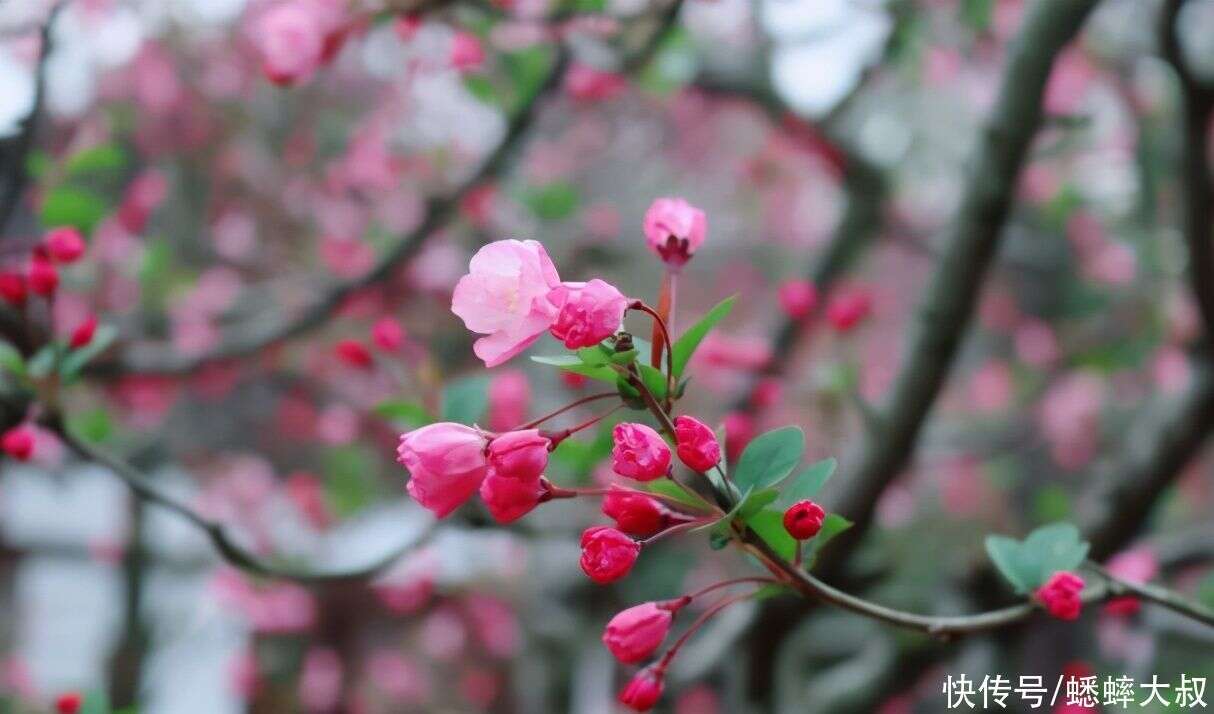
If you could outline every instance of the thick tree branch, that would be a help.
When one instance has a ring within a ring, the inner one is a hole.
[[[879,495],[907,464],[932,406],[947,377],[961,343],[985,275],[995,253],[1013,197],[1016,182],[1042,118],[1042,95],[1056,56],[1070,42],[1099,0],[1038,0],[1028,10],[1024,24],[1013,43],[996,103],[979,139],[975,161],[971,167],[957,218],[919,310],[921,322],[912,338],[882,421],[884,428],[880,434],[866,439],[847,478],[836,507],[856,523],[830,551],[833,559],[846,557],[869,526]],[[828,572],[837,559],[823,565]]]
[[[0,144],[0,240],[4,237],[7,226],[21,201],[28,178],[27,160],[35,138],[45,102],[46,66],[52,50],[51,29],[63,3],[59,2],[52,7],[45,21],[41,26],[39,55],[34,74],[34,95],[30,112],[20,123],[18,133]]]

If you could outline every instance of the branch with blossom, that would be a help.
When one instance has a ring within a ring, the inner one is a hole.
[[[581,538],[581,567],[591,580],[602,585],[627,577],[647,546],[669,537],[705,532],[716,550],[731,544],[755,558],[769,575],[725,581],[699,592],[628,608],[610,621],[603,641],[621,663],[634,664],[651,659],[659,651],[679,611],[715,589],[745,584],[759,586],[709,605],[678,641],[636,675],[620,694],[621,702],[640,712],[652,708],[660,697],[667,668],[689,635],[730,604],[786,590],[882,622],[937,637],[952,637],[1011,626],[1043,610],[1060,620],[1076,620],[1085,604],[1132,596],[1214,627],[1214,612],[1162,587],[1123,580],[1094,565],[1084,566],[1089,548],[1073,525],[1062,523],[1037,529],[1023,541],[997,536],[987,538],[987,551],[1001,574],[1027,602],[1011,607],[965,616],[924,615],[889,608],[834,588],[809,573],[822,551],[852,524],[812,500],[834,471],[833,458],[797,470],[804,453],[804,436],[797,427],[778,428],[757,437],[729,464],[712,427],[693,416],[675,412],[688,387],[687,365],[702,339],[733,307],[731,297],[674,340],[663,310],[626,295],[599,278],[583,282],[564,281],[542,245],[534,241],[501,240],[480,249],[453,291],[452,310],[478,338],[473,351],[490,369],[514,359],[548,333],[571,351],[567,355],[532,359],[614,385],[616,392],[595,395],[648,415],[653,424],[626,421],[613,426],[612,471],[638,485],[584,490],[554,485],[545,475],[549,454],[562,442],[614,413],[614,409],[576,426],[555,430],[542,427],[567,407],[502,433],[453,422],[437,422],[402,434],[396,455],[410,476],[406,489],[417,502],[443,519],[477,495],[498,523],[512,523],[548,501],[602,496],[602,509],[615,525],[587,527]],[[648,209],[643,226],[649,248],[667,267],[661,290],[667,305],[674,305],[676,284],[671,278],[691,260],[707,236],[704,212],[680,199],[659,199]],[[660,340],[654,348],[622,327],[629,311],[650,319]],[[1077,571],[1086,566],[1097,576],[1090,585]],[[691,476],[677,473],[675,455]]]

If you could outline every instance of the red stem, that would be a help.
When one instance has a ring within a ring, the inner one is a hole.
[[[666,390],[665,401],[668,405],[673,398],[673,352],[671,339],[665,321],[659,311],[638,300],[629,307],[639,310],[648,314],[654,319],[655,331],[660,332],[660,337],[666,348],[667,365],[666,376]],[[655,338],[654,343],[654,367],[658,366],[661,354],[661,348],[657,346],[659,342]]]
[[[694,633],[710,619],[724,609],[733,604],[748,599],[756,593],[752,592],[747,594],[730,597],[717,603],[701,614],[675,642],[658,663],[658,667],[663,669],[667,667],[679,650]]]
[[[514,431],[534,428],[546,421],[570,410],[587,403],[609,397],[618,396],[616,391],[600,393],[581,398],[549,414],[513,428],[509,431]]]
[[[719,589],[735,585],[746,583],[753,583],[776,584],[781,582],[774,578],[752,576],[750,577],[742,577],[724,581],[713,584],[699,590],[688,595],[688,597],[694,599]]]

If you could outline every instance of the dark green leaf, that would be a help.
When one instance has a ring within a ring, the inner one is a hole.
[[[758,512],[778,499],[779,495],[778,491],[774,489],[765,489],[752,492],[748,499],[742,505],[738,513],[738,518],[745,521]]]
[[[729,314],[736,300],[736,296],[731,296],[714,307],[698,322],[686,330],[675,342],[673,346],[673,365],[675,377],[680,377],[689,361],[704,338],[712,328]]]
[[[782,558],[787,561],[793,561],[798,542],[790,536],[783,526],[783,517],[781,513],[770,509],[762,510],[750,517],[747,521],[747,525],[774,550]]]
[[[817,555],[830,541],[853,525],[849,520],[839,514],[831,513],[824,518],[822,527],[819,533],[805,543],[805,561],[808,567],[812,565]],[[782,513],[781,515],[781,528],[782,526]]]
[[[1026,594],[1039,585],[1036,581],[1039,570],[1039,563],[1027,561],[1022,553],[1020,542],[1004,536],[990,535],[985,540],[985,549],[992,562],[1017,593]]]
[[[1055,523],[1035,529],[1023,542],[1001,536],[988,536],[985,542],[987,552],[993,563],[1018,593],[1026,594],[1036,589],[1056,572],[1074,570],[1083,562],[1087,555],[1089,544],[1081,540],[1077,527],[1069,523]]]
[[[820,490],[833,474],[837,466],[837,461],[833,458],[827,458],[811,465],[804,470],[783,488],[779,503],[784,509],[797,502],[814,498]]]
[[[732,471],[733,478],[738,487],[744,490],[751,488],[762,489],[775,485],[788,476],[800,461],[804,451],[804,434],[799,427],[789,426],[764,433],[749,443]]]

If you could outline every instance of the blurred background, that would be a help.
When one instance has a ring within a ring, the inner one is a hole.
[[[754,570],[746,560],[689,537],[647,549],[633,576],[605,589],[588,582],[577,566],[580,531],[605,519],[586,498],[549,504],[512,526],[497,527],[475,503],[438,523],[407,498],[394,447],[398,433],[440,416],[505,429],[593,391],[592,387],[525,358],[486,372],[450,305],[451,289],[479,245],[506,237],[542,241],[566,280],[607,279],[627,294],[655,301],[663,267],[646,249],[640,219],[655,197],[682,196],[708,214],[708,239],[681,278],[676,333],[731,293],[740,301],[696,356],[686,409],[725,427],[731,455],[756,433],[789,423],[806,430],[809,460],[837,456],[841,469],[821,500],[858,523],[822,576],[879,601],[922,612],[968,612],[1016,601],[985,565],[982,537],[1070,519],[1093,538],[1094,551],[1214,606],[1214,473],[1202,442],[1214,419],[1214,384],[1185,236],[1210,243],[1210,94],[1214,85],[1214,1],[1103,0],[1060,51],[1012,41],[1038,2],[1016,0],[352,0],[328,3],[336,19],[311,65],[282,67],[283,44],[305,43],[281,8],[312,0],[0,0],[0,268],[18,265],[47,228],[73,224],[89,239],[86,258],[64,269],[54,301],[30,301],[23,314],[45,334],[65,338],[93,315],[105,340],[78,379],[55,393],[72,431],[135,464],[154,484],[268,562],[311,569],[387,568],[372,577],[315,585],[250,575],[224,561],[197,522],[137,497],[104,465],[78,460],[49,430],[38,427],[30,460],[0,460],[0,712],[46,712],[68,691],[84,694],[84,711],[222,714],[229,712],[612,712],[623,675],[598,638],[615,611]],[[1076,624],[1045,621],[945,644],[786,596],[733,608],[693,639],[672,670],[661,712],[940,712],[945,676],[1094,674],[1168,680],[1214,674],[1214,632],[1165,611],[1089,612]],[[971,230],[965,199],[987,180],[1012,206],[992,220],[1001,240],[933,408],[896,424],[881,411],[903,380],[912,335],[935,315],[927,301],[956,234]],[[1008,180],[973,174],[1007,130],[982,131],[1002,89],[1032,82],[1009,71],[1016,53],[1046,54],[1041,128]],[[607,483],[610,422],[558,448],[547,477],[563,486]],[[875,444],[909,433],[914,447],[887,464],[871,494],[851,492]],[[20,352],[32,338],[6,317],[0,332]],[[395,350],[381,343],[385,319],[403,331]],[[528,354],[560,351],[547,336]],[[6,428],[29,414],[6,406]]]

